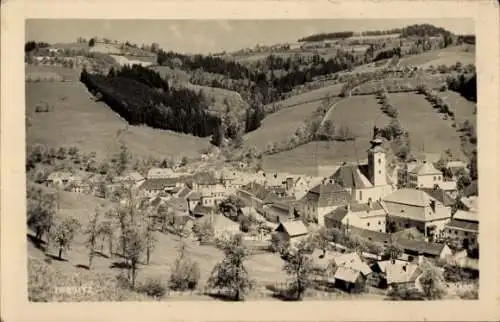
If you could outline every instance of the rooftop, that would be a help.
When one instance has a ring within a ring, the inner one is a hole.
[[[452,206],[455,204],[455,200],[444,190],[443,189],[438,187],[439,188],[419,188],[419,190],[423,191],[435,199],[439,201],[444,205],[447,207]]]
[[[303,222],[298,220],[297,221],[293,221],[283,222],[277,227],[282,226],[285,231],[287,232],[290,237],[295,237],[308,234],[308,232],[307,228]]]
[[[457,210],[453,216],[453,219],[464,221],[479,222],[478,214],[475,212],[461,210]]]
[[[424,191],[419,189],[405,188],[397,190],[388,196],[382,199],[386,203],[396,203],[414,206],[419,207],[424,207],[429,205],[432,200],[437,200]]]
[[[457,228],[463,230],[465,230],[478,233],[479,228],[479,223],[477,222],[473,222],[461,220],[453,219],[445,226],[448,228],[454,229]]]
[[[335,264],[339,267],[346,267],[353,270],[361,272],[365,276],[372,272],[371,268],[365,263],[364,263],[360,257],[356,252],[352,252],[352,253],[345,254],[338,256],[334,258]]]
[[[431,162],[423,162],[422,164],[418,165],[408,172],[419,175],[438,175],[442,174],[441,171],[437,170]]]
[[[339,167],[336,172],[329,177],[337,184],[344,188],[353,189],[367,188],[373,186],[367,178],[365,174],[362,173],[360,167],[353,165],[344,165]]]
[[[149,190],[162,190],[168,187],[171,188],[171,187],[175,187],[177,183],[177,180],[173,178],[155,178],[153,179],[147,179],[141,184],[140,189]]]

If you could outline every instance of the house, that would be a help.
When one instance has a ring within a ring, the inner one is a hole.
[[[359,293],[364,291],[366,283],[366,278],[360,271],[347,267],[341,266],[337,267],[334,275],[334,286],[347,292],[352,293]]]
[[[277,223],[292,220],[295,218],[295,211],[294,204],[295,200],[283,198],[278,199],[274,199],[271,203],[267,204],[263,207],[263,212],[268,221],[277,222]]]
[[[175,176],[173,170],[169,168],[151,168],[148,172],[146,177],[148,178],[146,179],[162,179],[171,178]]]
[[[340,207],[325,216],[325,226],[331,228],[339,228],[352,227],[386,233],[386,220],[387,212],[381,201],[372,202],[371,199],[369,202],[364,204],[356,203],[350,203],[345,206]]]
[[[191,212],[199,203],[200,205],[201,199],[202,197],[200,193],[195,191],[191,191],[183,198],[186,199],[186,200],[188,204],[188,208]]]
[[[353,252],[353,253],[344,254],[336,257],[333,260],[336,266],[336,270],[334,276],[334,286],[348,292],[362,292],[365,288],[367,278],[372,274],[371,268],[366,263],[365,264],[357,253]]]
[[[78,193],[83,193],[87,194],[91,192],[92,190],[90,182],[86,179],[78,176],[73,176],[70,178],[70,182],[67,187],[70,191]]]
[[[379,261],[374,264],[371,268],[374,273],[374,277],[371,281],[372,285],[376,287],[385,289],[400,286],[405,286],[409,288],[416,288],[418,278],[422,273],[422,271],[417,264],[402,260],[390,259],[392,260]]]
[[[362,203],[366,203],[370,199],[374,201],[379,200],[390,193],[394,190],[387,172],[386,157],[386,152],[382,145],[383,141],[377,137],[370,141],[371,146],[368,150],[368,163],[360,165],[349,165],[345,163],[335,171],[335,173],[329,177],[332,181],[350,192],[352,201]]]
[[[406,187],[411,188],[432,188],[436,185],[441,186],[444,180],[442,172],[436,169],[432,163],[424,160],[423,163],[417,165],[408,170],[407,178]]]
[[[431,239],[441,235],[446,225],[451,218],[451,212],[450,208],[445,207],[441,202],[432,197],[424,191],[410,188],[404,188],[394,192],[390,195],[385,197],[383,201],[388,214],[388,228],[389,232],[395,232],[404,229],[414,227],[420,230],[427,237]]]
[[[215,209],[211,207],[203,206],[202,204],[198,203],[191,211],[191,215],[196,218],[200,218],[205,217],[211,215],[215,212]]]
[[[216,238],[227,237],[236,234],[240,232],[240,226],[237,222],[233,221],[221,214],[214,214],[212,213],[199,219],[199,223],[208,222],[211,224],[214,229],[215,236]]]
[[[263,185],[256,182],[250,182],[237,190],[236,195],[248,206],[254,207],[257,211],[262,212],[264,211],[263,206],[272,203],[273,200],[279,198],[276,196]]]
[[[116,182],[121,182],[134,184],[139,183],[144,181],[145,179],[141,174],[136,171],[127,171],[129,172],[125,172],[122,176],[115,177],[113,181]]]
[[[440,202],[446,207],[450,209],[450,212],[455,203],[456,203],[455,199],[451,196],[449,192],[441,187],[436,185],[435,187],[431,188],[419,188],[419,190],[426,192],[426,193]],[[444,183],[447,181],[443,182]]]
[[[165,199],[165,204],[170,208],[174,210],[185,214],[189,213],[188,205],[186,200],[182,198],[174,197],[172,197],[166,200]]]
[[[57,171],[49,174],[46,180],[46,185],[49,186],[54,186],[63,187],[70,183],[70,182],[73,177],[73,175],[69,172],[61,171]]]
[[[277,234],[281,239],[289,242],[293,245],[303,240],[308,236],[309,232],[307,228],[302,221],[289,221],[285,222],[281,222],[275,230]]]
[[[302,199],[309,191],[309,190],[322,182],[323,178],[319,177],[301,176],[297,178],[291,191],[290,195],[295,197],[298,200]]]
[[[143,195],[151,197],[163,194],[169,194],[173,192],[177,188],[183,185],[180,181],[175,178],[161,178],[151,179],[147,178],[139,187],[139,189]]]
[[[452,176],[455,180],[459,180],[458,179],[459,174],[464,173],[468,173],[467,165],[464,162],[456,160],[454,161],[450,161],[446,163],[445,168],[449,170]]]
[[[477,212],[473,211],[457,210],[453,216],[451,221],[446,225],[445,230],[445,236],[452,239],[458,239],[464,249],[468,249],[470,245],[478,244],[479,226],[479,220]]]
[[[445,259],[452,254],[452,250],[444,243],[435,243],[412,239],[400,238],[396,240],[393,243],[403,249],[404,254],[402,259],[406,259],[410,261],[417,259],[421,260],[424,257],[438,259]]]
[[[345,205],[350,201],[350,193],[339,185],[337,184],[325,184],[321,183],[310,190],[300,201],[300,205],[299,209],[301,218],[305,222],[314,222],[324,227],[324,216],[328,213],[336,209],[337,207]]]
[[[477,195],[475,196],[463,197],[460,199],[459,208],[466,211],[477,212],[478,206],[478,197]]]

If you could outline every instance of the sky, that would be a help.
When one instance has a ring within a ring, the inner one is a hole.
[[[248,47],[253,47],[257,44],[264,45],[293,42],[305,36],[323,32],[380,30],[398,28],[413,24],[429,23],[439,27],[443,27],[457,34],[474,34],[474,21],[470,19],[368,19],[358,20],[354,19],[306,20],[108,20],[74,19],[29,19],[26,24],[26,40],[44,41],[49,43],[68,42],[73,42],[80,36],[88,39],[94,36],[108,38],[113,40],[128,41],[141,45],[156,42],[164,49],[187,53],[212,53],[224,51],[232,51]]]

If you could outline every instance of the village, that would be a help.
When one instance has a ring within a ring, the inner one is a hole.
[[[77,194],[88,194],[126,204],[131,193],[138,198],[135,207],[147,210],[160,230],[204,245],[239,233],[252,250],[275,252],[285,258],[287,250],[326,234],[327,243],[317,243],[309,250],[312,261],[325,270],[333,261],[337,268],[327,282],[345,292],[361,292],[369,286],[383,292],[402,286],[417,290],[423,289],[418,280],[422,275],[421,264],[425,261],[465,270],[477,279],[478,273],[478,196],[458,197],[456,179],[452,176],[445,177],[430,160],[402,163],[392,168],[388,167],[383,139],[375,134],[367,154],[367,164],[344,164],[333,168],[330,176],[318,177],[288,173],[257,171],[244,162],[224,163],[215,168],[214,155],[210,153],[203,154],[200,160],[189,164],[173,164],[169,167],[151,168],[144,173],[128,169],[105,184],[102,176],[81,172],[77,174],[65,171],[52,171],[43,183],[47,186]],[[460,161],[450,161],[445,165],[451,174],[469,170],[466,164]],[[199,227],[210,227],[211,233],[201,232]],[[159,250],[169,245],[158,245]],[[168,219],[160,213],[168,213]]]

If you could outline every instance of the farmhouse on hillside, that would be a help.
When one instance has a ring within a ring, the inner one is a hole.
[[[46,180],[46,185],[49,186],[62,187],[68,184],[71,180],[73,176],[70,172],[61,171],[57,171],[49,174]]]
[[[446,225],[449,221],[451,217],[451,210],[425,192],[417,189],[404,188],[396,191],[383,199],[384,204],[387,210],[389,219],[388,226],[389,232],[395,232],[404,229],[414,227],[423,232],[426,237],[432,239],[441,235]]]

